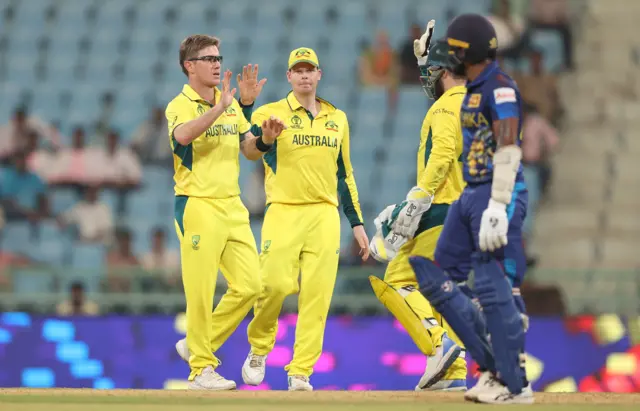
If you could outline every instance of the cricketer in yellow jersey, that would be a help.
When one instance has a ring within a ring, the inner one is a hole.
[[[292,51],[289,58],[287,76],[293,90],[282,100],[262,106],[253,113],[252,122],[259,124],[271,115],[281,118],[288,127],[263,156],[266,171],[265,184],[267,208],[262,230],[262,248],[260,258],[263,286],[263,291],[254,308],[254,318],[248,326],[248,334],[251,350],[242,369],[243,380],[249,385],[259,385],[264,378],[266,357],[274,346],[279,316],[284,299],[289,295],[299,293],[299,307],[293,358],[285,368],[288,372],[289,391],[312,391],[309,378],[322,351],[325,325],[332,297],[338,266],[340,243],[340,221],[338,209],[338,195],[360,248],[363,261],[368,258],[368,239],[364,229],[356,184],[350,159],[349,127],[346,114],[315,94],[321,75],[317,54],[309,48],[300,48]]]
[[[414,49],[422,74],[421,80],[429,97],[436,100],[429,110],[422,124],[420,143],[417,158],[417,184],[409,193],[403,203],[394,207],[389,219],[388,228],[402,240],[388,250],[381,244],[384,240],[379,236],[374,236],[372,243],[372,252],[376,259],[389,261],[383,281],[375,277],[370,278],[377,296],[405,327],[418,347],[428,358],[425,372],[415,390],[436,390],[461,391],[466,390],[466,364],[461,342],[448,325],[418,290],[418,284],[409,260],[410,256],[419,255],[433,260],[436,246],[449,207],[460,195],[464,187],[461,165],[458,160],[463,151],[463,139],[460,124],[460,108],[466,92],[464,79],[453,75],[448,69],[446,45],[435,45],[426,54],[435,22],[431,21],[421,39],[414,42]]]
[[[175,226],[181,245],[182,276],[186,300],[187,337],[175,346],[182,357],[187,358],[190,368],[189,389],[226,390],[236,388],[235,382],[225,379],[215,371],[220,362],[213,354],[239,325],[258,297],[261,287],[259,271],[259,259],[254,238],[249,223],[249,214],[239,197],[239,152],[251,160],[259,159],[262,153],[258,149],[259,142],[273,142],[284,127],[284,123],[270,118],[262,124],[262,135],[259,139],[250,132],[251,126],[234,96],[236,89],[231,89],[231,72],[227,70],[219,90],[222,57],[218,50],[219,40],[211,36],[193,35],[182,41],[180,48],[180,64],[188,80],[181,93],[168,104],[166,112],[169,128],[169,139],[174,156],[175,204]],[[257,68],[245,68],[242,78],[238,76],[241,100],[247,105],[252,104],[259,93],[265,80],[257,82]],[[230,286],[214,311],[213,299],[219,268]]]

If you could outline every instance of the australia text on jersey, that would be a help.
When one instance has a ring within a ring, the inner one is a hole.
[[[305,135],[293,134],[292,144],[298,145],[311,146],[320,146],[334,148],[338,148],[338,141],[337,137],[322,136],[314,135]]]

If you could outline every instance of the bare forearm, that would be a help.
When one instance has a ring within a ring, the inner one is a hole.
[[[173,137],[182,145],[188,145],[199,136],[206,132],[207,129],[221,116],[224,111],[224,107],[220,104],[216,104],[214,107],[207,111],[201,116],[178,126],[174,131]]]
[[[495,121],[493,127],[493,131],[496,138],[497,143],[499,147],[513,145],[515,145],[518,137],[518,118],[514,117],[510,117],[503,120]]]
[[[254,161],[260,159],[264,153],[258,149],[256,143],[259,137],[253,136],[248,136],[241,142],[241,150],[243,154],[248,160]]]

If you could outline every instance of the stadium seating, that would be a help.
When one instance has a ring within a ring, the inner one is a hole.
[[[347,113],[351,128],[352,157],[369,234],[373,228],[372,219],[385,205],[400,200],[414,182],[420,123],[430,103],[419,86],[399,88],[397,106],[390,111],[386,89],[361,87],[355,71],[362,41],[371,41],[377,30],[386,30],[395,49],[406,39],[410,23],[437,19],[436,36],[443,35],[447,18],[460,12],[488,12],[490,0],[347,0],[343,1],[269,0],[269,6],[257,8],[255,1],[153,0],[41,0],[37,1],[7,1],[0,3],[0,15],[5,16],[0,37],[0,113],[0,122],[5,124],[15,106],[26,103],[32,112],[44,120],[58,123],[63,134],[69,135],[75,124],[86,125],[89,134],[102,112],[101,98],[106,91],[115,94],[115,105],[108,123],[120,131],[125,144],[138,124],[147,118],[152,105],[163,106],[180,91],[185,79],[177,64],[177,49],[182,38],[191,33],[210,33],[222,38],[221,50],[227,68],[237,72],[244,63],[260,63],[261,75],[270,78],[257,104],[284,97],[288,90],[285,76],[287,52],[303,44],[317,48],[324,74],[318,93]],[[134,249],[138,254],[149,249],[149,229],[158,226],[166,228],[171,247],[177,247],[173,224],[171,171],[156,167],[145,168],[142,188],[129,198],[125,215],[118,217],[118,225],[125,224],[132,230]],[[607,180],[606,156],[590,159],[592,166],[575,168],[580,156],[568,162],[558,161],[558,178],[566,183],[557,188],[559,203],[539,223],[577,228],[584,219],[593,219],[587,228],[595,231],[595,209],[574,214],[584,203],[577,200],[599,197],[590,188],[571,184],[583,177],[602,183]],[[66,248],[51,238],[61,234],[52,226],[43,227],[40,239],[31,239],[26,226],[10,224],[2,232],[2,248],[38,249],[37,258],[49,263],[63,262]],[[87,270],[105,261],[104,249],[74,246],[69,262],[73,269],[64,275],[65,286],[84,271],[90,291],[97,291],[102,270]],[[561,42],[556,34],[544,32],[533,35],[533,42],[544,50],[547,69],[556,70],[561,64]],[[50,193],[54,214],[68,209],[79,199],[70,189],[56,189]],[[591,241],[576,238],[568,244],[577,256],[591,255]],[[615,202],[638,204],[638,196],[617,188],[613,196]],[[347,250],[352,240],[351,230],[343,216],[342,248]],[[117,194],[104,190],[100,198],[115,210],[118,200]],[[253,165],[241,158],[241,185],[245,185]],[[635,157],[618,164],[620,175],[630,176]],[[627,105],[625,110],[615,112],[629,121],[635,121],[636,106]],[[605,243],[604,261],[616,260],[613,243]],[[40,289],[46,284],[25,280],[19,290]],[[625,144],[640,154],[638,140],[625,137]],[[562,261],[558,251],[549,245],[550,261]],[[251,223],[256,239],[260,242],[260,221]],[[612,218],[610,222],[613,231],[622,228],[625,223]],[[568,114],[576,122],[591,115],[572,112]],[[589,97],[577,100],[576,104],[588,105]],[[562,195],[563,190],[573,190],[580,195]],[[591,144],[575,142],[587,151]],[[595,83],[584,80],[586,90]],[[594,112],[593,103],[586,112]]]

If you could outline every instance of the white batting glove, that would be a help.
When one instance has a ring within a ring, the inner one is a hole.
[[[506,205],[490,198],[487,209],[482,213],[479,235],[479,243],[481,251],[488,251],[492,252],[506,246],[508,242],[507,237],[509,223],[506,210]]]
[[[413,44],[414,54],[420,67],[426,65],[427,60],[431,41],[435,25],[435,20],[431,19],[428,23],[424,34],[419,39],[415,39]]]
[[[411,189],[407,195],[405,200],[396,207],[397,215],[391,226],[392,230],[397,233],[408,238],[412,238],[417,230],[422,216],[430,207],[434,198],[425,191],[416,186]]]

